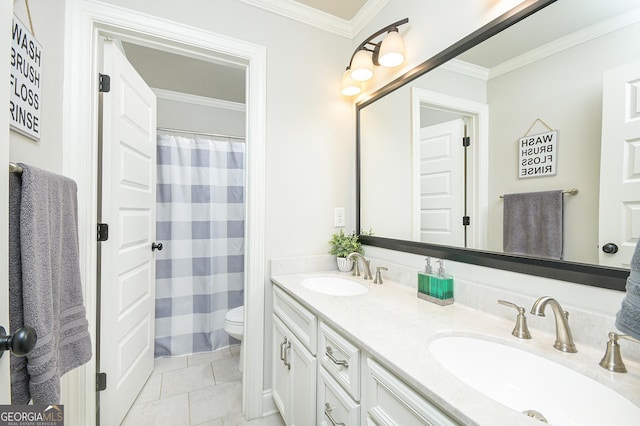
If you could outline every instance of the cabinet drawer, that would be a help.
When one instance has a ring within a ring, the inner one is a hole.
[[[312,354],[316,356],[317,348],[317,317],[278,287],[274,285],[273,311],[280,319]]]
[[[320,322],[320,329],[319,356],[321,363],[329,374],[357,401],[360,401],[360,383],[361,361],[360,350],[323,322]]]
[[[420,426],[424,425],[441,426],[454,426],[458,424],[440,409],[410,388],[394,375],[372,359],[367,359],[366,378],[366,404],[367,424],[390,426]]]
[[[352,399],[330,375],[324,367],[319,368],[317,404],[318,425],[325,426],[333,426],[337,425],[352,426],[358,426],[360,423],[360,405]]]

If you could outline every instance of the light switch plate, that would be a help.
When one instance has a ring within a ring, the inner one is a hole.
[[[345,225],[345,208],[343,207],[335,207],[334,210],[334,227],[344,227]]]

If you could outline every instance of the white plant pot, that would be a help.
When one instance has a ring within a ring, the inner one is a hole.
[[[348,272],[352,270],[353,266],[353,260],[345,258],[346,257],[336,257],[338,269],[342,272]]]

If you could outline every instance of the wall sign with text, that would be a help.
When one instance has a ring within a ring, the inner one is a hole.
[[[12,129],[29,137],[36,140],[40,140],[41,94],[42,56],[42,47],[24,25],[14,15],[12,25],[11,67],[10,88],[10,124]]]
[[[558,131],[551,131],[549,132],[523,137],[519,139],[519,178],[526,178],[556,175],[557,145]]]

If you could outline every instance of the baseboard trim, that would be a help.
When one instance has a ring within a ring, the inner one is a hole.
[[[263,391],[263,399],[262,403],[263,413],[263,417],[265,417],[273,414],[278,413],[278,410],[273,399],[273,394],[272,389],[268,389]]]

